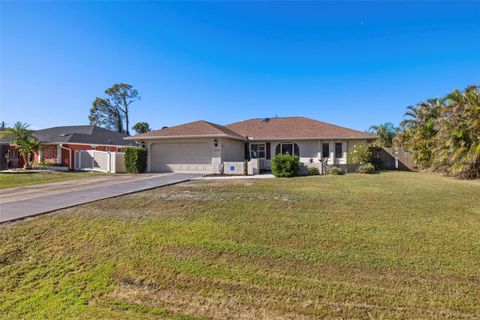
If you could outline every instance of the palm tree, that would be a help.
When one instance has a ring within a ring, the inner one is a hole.
[[[438,125],[437,143],[434,149],[434,160],[433,164],[436,169],[463,178],[475,178],[480,177],[480,92],[478,86],[471,86],[466,88],[464,92],[455,90],[446,97],[444,106],[441,111],[441,116]]]
[[[398,127],[397,129],[392,123],[388,122],[383,124],[376,126],[378,125],[373,125],[369,128],[369,132],[373,133],[379,137],[378,144],[381,146],[387,147],[391,147],[393,144],[393,140],[396,135],[398,131]]]
[[[429,99],[425,102],[421,102],[416,105],[407,107],[408,110],[405,114],[406,119],[400,123],[401,129],[398,135],[395,139],[395,142],[401,146],[405,147],[408,151],[412,153],[415,160],[421,167],[426,168],[432,166],[432,154],[436,136],[438,130],[437,126],[439,119],[441,110],[444,104],[444,99],[436,98],[432,99]]]
[[[30,169],[32,165],[32,161],[31,160],[33,153],[38,146],[39,143],[37,139],[33,136],[28,124],[20,122],[16,122],[12,128],[6,128],[0,132],[0,137],[12,138],[12,143],[16,145],[19,152],[23,158],[25,163],[24,166],[25,169]]]

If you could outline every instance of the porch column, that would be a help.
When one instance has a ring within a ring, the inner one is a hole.
[[[43,160],[42,157],[42,147],[40,144],[38,147],[38,162],[41,162]]]
[[[221,173],[220,171],[220,167],[222,163],[222,153],[221,146],[222,142],[221,139],[214,139],[212,143],[213,144],[212,163],[212,173]]]
[[[62,159],[61,156],[61,145],[59,144],[57,144],[57,164],[60,164],[62,160],[60,159]]]
[[[151,172],[151,158],[152,156],[151,151],[151,147],[152,143],[150,142],[146,142],[147,152],[147,172]]]
[[[334,164],[335,162],[335,142],[332,140],[330,140],[329,145],[329,162],[330,164]]]
[[[322,153],[321,155],[323,147],[322,142],[323,141],[319,140],[317,142],[317,157],[319,161],[322,160]]]

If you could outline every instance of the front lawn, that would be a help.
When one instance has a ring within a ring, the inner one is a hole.
[[[451,318],[471,319],[480,317],[480,182],[455,180],[431,174],[396,172],[386,172],[378,175],[323,176],[283,179],[194,181],[189,183],[106,200],[65,210],[58,213],[0,226],[0,313],[4,319],[84,318],[113,319],[316,319],[323,317],[374,319]]]
[[[16,187],[40,184],[53,182],[57,182],[78,179],[91,177],[103,174],[99,172],[72,172],[50,171],[46,170],[42,171],[28,170],[19,170],[18,172],[11,173],[4,172],[0,173],[0,189],[12,188]]]

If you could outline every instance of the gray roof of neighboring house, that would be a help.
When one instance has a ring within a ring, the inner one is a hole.
[[[10,144],[12,142],[12,138],[10,137],[0,137],[0,144]],[[1,128],[0,127],[0,131],[2,131],[5,129]]]
[[[33,134],[41,143],[69,143],[86,144],[109,145],[132,145],[132,142],[124,140],[127,135],[100,127],[91,125],[80,125],[78,126],[67,126],[55,127],[34,131]]]

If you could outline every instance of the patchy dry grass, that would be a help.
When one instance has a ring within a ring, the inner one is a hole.
[[[72,172],[50,171],[47,170],[43,171],[26,171],[20,170],[17,172],[4,172],[0,173],[0,189],[12,188],[17,187],[41,184],[53,182],[58,182],[70,180],[86,178],[101,175],[104,173],[96,172]]]
[[[460,181],[429,174],[387,172],[377,175],[355,175],[266,180],[199,181],[98,202],[62,211],[58,213],[0,227],[0,314],[7,319],[27,318],[166,319],[240,319],[395,318],[447,318],[472,319],[480,317],[480,185],[477,181]]]

